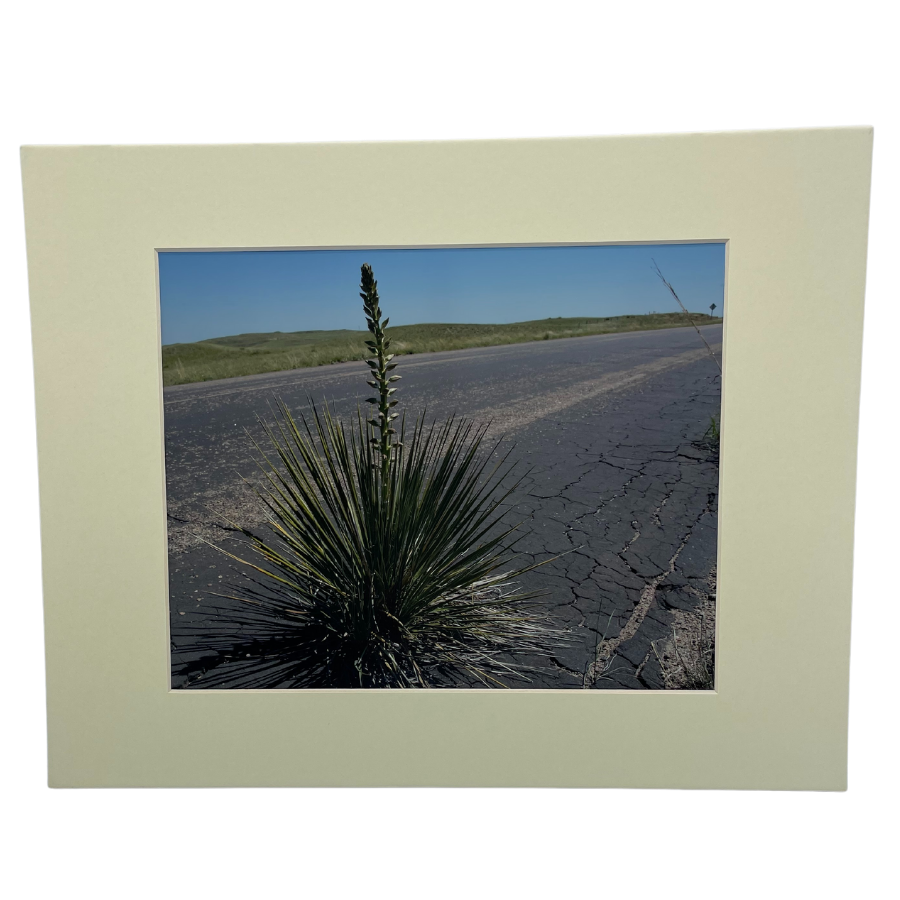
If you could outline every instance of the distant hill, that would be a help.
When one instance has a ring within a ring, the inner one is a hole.
[[[340,341],[357,337],[364,332],[343,329],[341,330],[319,330],[295,332],[250,333],[218,338],[197,342],[198,344],[245,349],[262,349],[268,351],[293,349],[299,346],[308,346],[336,340]]]
[[[365,358],[369,355],[364,342],[368,339],[369,331],[333,330],[242,334],[197,342],[165,345],[162,349],[164,386],[310,367]],[[609,333],[689,326],[683,312],[601,318],[552,318],[500,325],[466,324],[426,324],[388,327],[388,336],[392,342],[390,350],[398,355],[566,338]],[[690,313],[697,325],[721,323],[721,318],[699,313]]]

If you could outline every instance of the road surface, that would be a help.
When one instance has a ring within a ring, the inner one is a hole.
[[[516,498],[514,516],[527,519],[528,534],[517,548],[535,561],[566,554],[526,576],[528,588],[547,589],[547,610],[569,630],[570,642],[551,659],[540,661],[546,672],[526,687],[553,688],[646,689],[666,686],[653,644],[669,637],[675,624],[689,630],[691,614],[714,607],[718,457],[703,437],[720,405],[720,372],[692,327],[587,337],[399,357],[398,409],[444,416],[452,412],[491,424],[491,434],[516,443],[514,455],[532,470]],[[348,415],[370,394],[362,362],[166,388],[164,394],[170,569],[170,609],[176,645],[180,626],[203,621],[203,600],[232,576],[226,559],[202,540],[229,545],[231,520],[252,526],[263,522],[258,503],[241,478],[257,477],[251,435],[259,437],[258,414],[270,418],[268,403],[277,395],[294,411],[308,409],[308,399],[330,401],[339,416]],[[721,325],[701,329],[717,355],[721,349]],[[184,678],[173,671],[173,687],[187,686]]]

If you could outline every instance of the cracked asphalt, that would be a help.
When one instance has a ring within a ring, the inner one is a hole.
[[[514,457],[531,470],[515,498],[510,517],[526,520],[525,533],[517,548],[529,562],[558,557],[523,577],[524,587],[547,591],[541,603],[567,629],[569,639],[550,660],[535,660],[544,670],[528,688],[660,689],[668,685],[656,648],[698,611],[714,615],[717,530],[718,454],[705,438],[711,416],[719,414],[721,378],[718,369],[692,327],[548,341],[399,358],[401,408],[442,418],[451,412],[491,424],[491,435],[515,442]],[[228,522],[259,525],[263,517],[252,492],[240,478],[257,478],[251,437],[259,435],[257,414],[268,415],[268,403],[278,395],[295,411],[308,408],[308,398],[332,402],[338,415],[348,415],[368,394],[363,363],[346,364],[168,388],[164,391],[169,550],[170,610],[173,629],[173,688],[185,685],[177,669],[190,654],[178,634],[180,626],[204,622],[203,600],[233,575],[226,558],[202,540],[235,547]],[[715,352],[720,354],[722,328],[714,325],[701,329]]]

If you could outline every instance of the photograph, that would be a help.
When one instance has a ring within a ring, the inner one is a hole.
[[[252,786],[573,787],[840,791],[846,786],[851,539],[871,128],[589,139],[176,147],[26,147],[23,157],[41,447],[49,770],[53,786]],[[785,658],[798,675],[785,690]]]
[[[172,689],[384,689],[397,688],[659,690],[715,690],[717,526],[726,242],[689,243],[399,248],[157,251],[163,383]]]

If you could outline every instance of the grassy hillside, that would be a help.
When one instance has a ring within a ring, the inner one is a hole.
[[[195,343],[166,345],[162,349],[163,375],[166,386],[308,367],[366,358],[368,354],[364,342],[368,337],[368,331],[337,330],[284,333],[246,334],[207,340]],[[399,355],[546,340],[607,333],[681,327],[689,324],[682,313],[600,318],[556,318],[500,325],[452,324],[427,324],[390,327],[391,351]],[[720,323],[723,319],[693,312],[692,317],[697,324]]]

